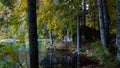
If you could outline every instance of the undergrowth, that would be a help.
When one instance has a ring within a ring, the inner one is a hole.
[[[89,52],[91,53],[88,53],[89,56],[94,57],[98,59],[99,60],[99,64],[105,65],[105,68],[117,68],[120,64],[120,63],[118,60],[117,62],[116,55],[115,53],[117,52],[113,52],[107,55],[106,54],[104,49],[103,48],[100,40],[96,40],[95,42],[90,43],[90,46],[91,44],[94,48],[94,50],[92,51]],[[89,54],[90,54],[91,55],[89,55]]]

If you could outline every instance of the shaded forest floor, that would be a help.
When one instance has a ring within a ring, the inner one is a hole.
[[[89,64],[85,66],[82,67],[84,68],[104,68],[106,66],[103,64],[98,64],[100,63],[99,59],[98,59],[95,57],[90,57],[86,55],[84,56],[86,57],[90,60],[96,63],[92,64]],[[92,46],[88,44],[81,44],[81,47],[85,49],[86,50],[82,53],[86,54],[87,52],[91,53],[90,52],[94,51],[95,48]],[[92,62],[87,62],[90,63]],[[85,61],[86,61],[86,60],[85,59]]]

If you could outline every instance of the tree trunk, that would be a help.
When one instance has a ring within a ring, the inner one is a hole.
[[[96,24],[95,23],[96,21],[95,17],[96,17],[94,12],[93,11],[93,16],[94,26],[94,30],[96,28]]]
[[[77,51],[78,55],[80,51],[80,25],[79,20],[79,16],[77,16]]]
[[[100,30],[100,34],[102,46],[105,51],[106,54],[108,54],[108,50],[107,52],[106,48],[107,50],[106,45],[107,47],[106,43],[105,30],[104,24],[103,11],[102,1],[101,0],[97,0],[98,9],[99,21]]]
[[[117,0],[117,31],[116,40],[117,52],[117,58],[120,62],[120,7],[119,9],[120,5],[120,0]]]
[[[49,32],[50,44],[53,44],[52,32],[52,30],[49,31]]]
[[[30,68],[39,68],[38,63],[39,65],[38,58],[38,49],[37,36],[37,31],[36,18],[36,0],[28,0],[28,17],[29,31],[29,37],[30,51]]]
[[[110,47],[110,33],[109,29],[110,21],[110,17],[108,12],[106,0],[102,0],[103,7],[103,11],[104,19],[105,29],[106,41],[107,47],[111,48]]]
[[[85,26],[86,24],[86,1],[84,0],[82,0],[82,10],[83,14],[82,15],[82,19],[83,21],[82,20],[83,24],[81,25]]]

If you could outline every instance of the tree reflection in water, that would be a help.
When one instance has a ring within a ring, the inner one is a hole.
[[[94,64],[94,62],[90,60],[89,59],[84,57],[85,56],[75,55],[76,54],[72,55],[74,54],[69,54],[65,51],[57,52],[59,51],[50,51],[46,57],[44,57],[44,58],[40,63],[40,64],[42,67],[43,68],[82,68],[82,66],[91,65],[89,64]]]

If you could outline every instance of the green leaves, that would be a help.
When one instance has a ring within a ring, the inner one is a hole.
[[[21,5],[22,1],[23,0],[0,0],[1,3],[6,6],[10,8],[11,9],[16,8],[14,7],[19,7]]]
[[[5,38],[12,38],[13,35],[17,35],[17,37],[16,38],[20,40],[27,39],[27,35],[28,37],[27,32],[27,27],[28,29],[27,24],[27,15],[26,10],[27,12],[26,8],[27,10],[27,5],[26,0],[0,0],[1,4],[0,2],[0,34],[3,36],[0,36],[0,38],[4,39]],[[14,6],[11,10],[9,7],[11,7],[9,5],[5,6],[7,5],[4,5],[4,1],[6,4],[6,1],[10,1],[10,3],[13,7]],[[24,31],[21,30],[21,26],[24,26]],[[20,4],[20,6],[16,8],[14,7],[18,5]]]
[[[48,31],[51,31],[52,29],[53,35],[54,35],[62,38],[64,31],[65,29],[66,31],[66,23],[68,23],[67,26],[68,33],[72,33],[75,31],[72,29],[77,27],[75,26],[76,22],[75,18],[78,14],[80,11],[81,13],[80,8],[80,0],[72,1],[67,1],[61,0],[63,1],[58,1],[57,3],[52,1],[52,0],[49,1],[41,2],[39,3],[43,5],[37,10],[43,10],[37,13],[39,14],[38,17],[38,21],[39,19],[38,24],[39,25],[42,25],[40,26],[37,27],[41,29],[37,29],[39,30],[44,28],[42,28],[43,25],[40,24],[42,24],[46,23],[46,25],[43,26],[45,27],[46,27]]]
[[[10,0],[0,0],[0,1],[3,5],[12,7],[11,2],[10,4]]]

